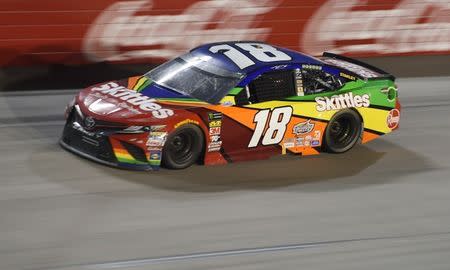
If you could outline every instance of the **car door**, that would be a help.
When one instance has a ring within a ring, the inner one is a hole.
[[[281,69],[277,66],[255,78],[240,91],[234,95],[235,107],[241,109],[250,109],[251,117],[245,115],[247,111],[240,111],[240,119],[247,118],[243,121],[251,130],[251,137],[240,136],[240,140],[245,140],[245,145],[240,145],[252,154],[268,153],[268,149],[276,149],[276,153],[288,153],[317,154],[322,141],[322,136],[326,127],[327,121],[323,121],[317,117],[316,105],[312,96],[332,90],[326,88],[327,82],[319,78],[324,85],[316,85],[312,80],[316,78],[319,67],[308,65],[294,65]]]
[[[249,157],[249,159],[259,158],[263,158],[282,153],[282,143],[286,133],[292,133],[288,130],[288,126],[293,116],[293,106],[283,99],[297,95],[297,90],[295,86],[295,70],[291,69],[284,69],[282,70],[272,69],[261,74],[252,80],[238,91],[232,91],[230,95],[223,100],[224,106],[229,106],[228,109],[222,108],[226,115],[234,119],[230,122],[224,121],[223,132],[224,149],[235,159]],[[233,103],[231,107],[229,101]]]
[[[296,95],[293,70],[274,70],[264,73],[257,77],[245,87],[245,90],[248,102],[244,107],[258,110],[253,119],[254,125],[254,132],[248,144],[248,148],[256,148],[260,145],[264,146],[277,145],[282,141],[285,136],[288,123],[290,122],[293,114],[293,109],[291,105],[286,106],[279,103],[280,100]]]

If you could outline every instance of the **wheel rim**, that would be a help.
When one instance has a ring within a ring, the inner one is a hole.
[[[168,145],[168,152],[171,156],[173,161],[179,164],[187,163],[192,157],[192,151],[194,139],[194,133],[187,131],[177,134],[175,134],[171,140]]]
[[[334,147],[340,148],[344,148],[351,144],[355,139],[357,135],[357,124],[356,120],[352,117],[347,115],[343,115],[333,121],[330,125],[330,131],[329,133],[331,141]]]

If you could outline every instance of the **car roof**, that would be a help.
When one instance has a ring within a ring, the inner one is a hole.
[[[199,46],[191,50],[190,53],[194,55],[204,55],[211,56],[215,60],[214,63],[222,68],[233,72],[237,72],[245,74],[248,74],[258,70],[264,67],[271,66],[290,64],[298,63],[299,64],[307,64],[320,65],[324,63],[321,60],[312,56],[299,52],[292,50],[276,46],[259,41],[228,41],[224,42],[209,43]],[[259,61],[248,52],[234,45],[238,43],[263,44],[272,46],[278,50],[283,52],[291,57],[291,60],[269,62],[265,62]],[[252,60],[255,64],[249,66],[243,69],[239,68],[231,59],[222,54],[218,53],[214,53],[209,50],[211,47],[217,45],[228,45],[239,50],[239,51]]]

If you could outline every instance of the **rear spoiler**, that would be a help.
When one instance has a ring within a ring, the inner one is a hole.
[[[321,60],[328,64],[334,65],[344,69],[349,72],[364,80],[376,80],[387,79],[395,81],[395,76],[381,69],[361,61],[355,59],[340,55],[328,52],[324,52],[322,56]]]

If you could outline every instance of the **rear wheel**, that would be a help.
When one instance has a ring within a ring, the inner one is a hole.
[[[181,169],[186,168],[198,161],[201,155],[203,148],[204,141],[203,137],[203,133],[200,128],[194,125],[188,124],[182,126],[171,133],[168,137],[166,141],[163,149],[162,158],[162,162],[165,167],[172,169]]]
[[[334,153],[341,153],[345,152],[349,150],[356,144],[358,140],[361,135],[362,129],[362,122],[360,116],[355,111],[351,110],[345,110],[335,114],[329,123],[326,129],[324,137],[324,149],[329,152]]]

